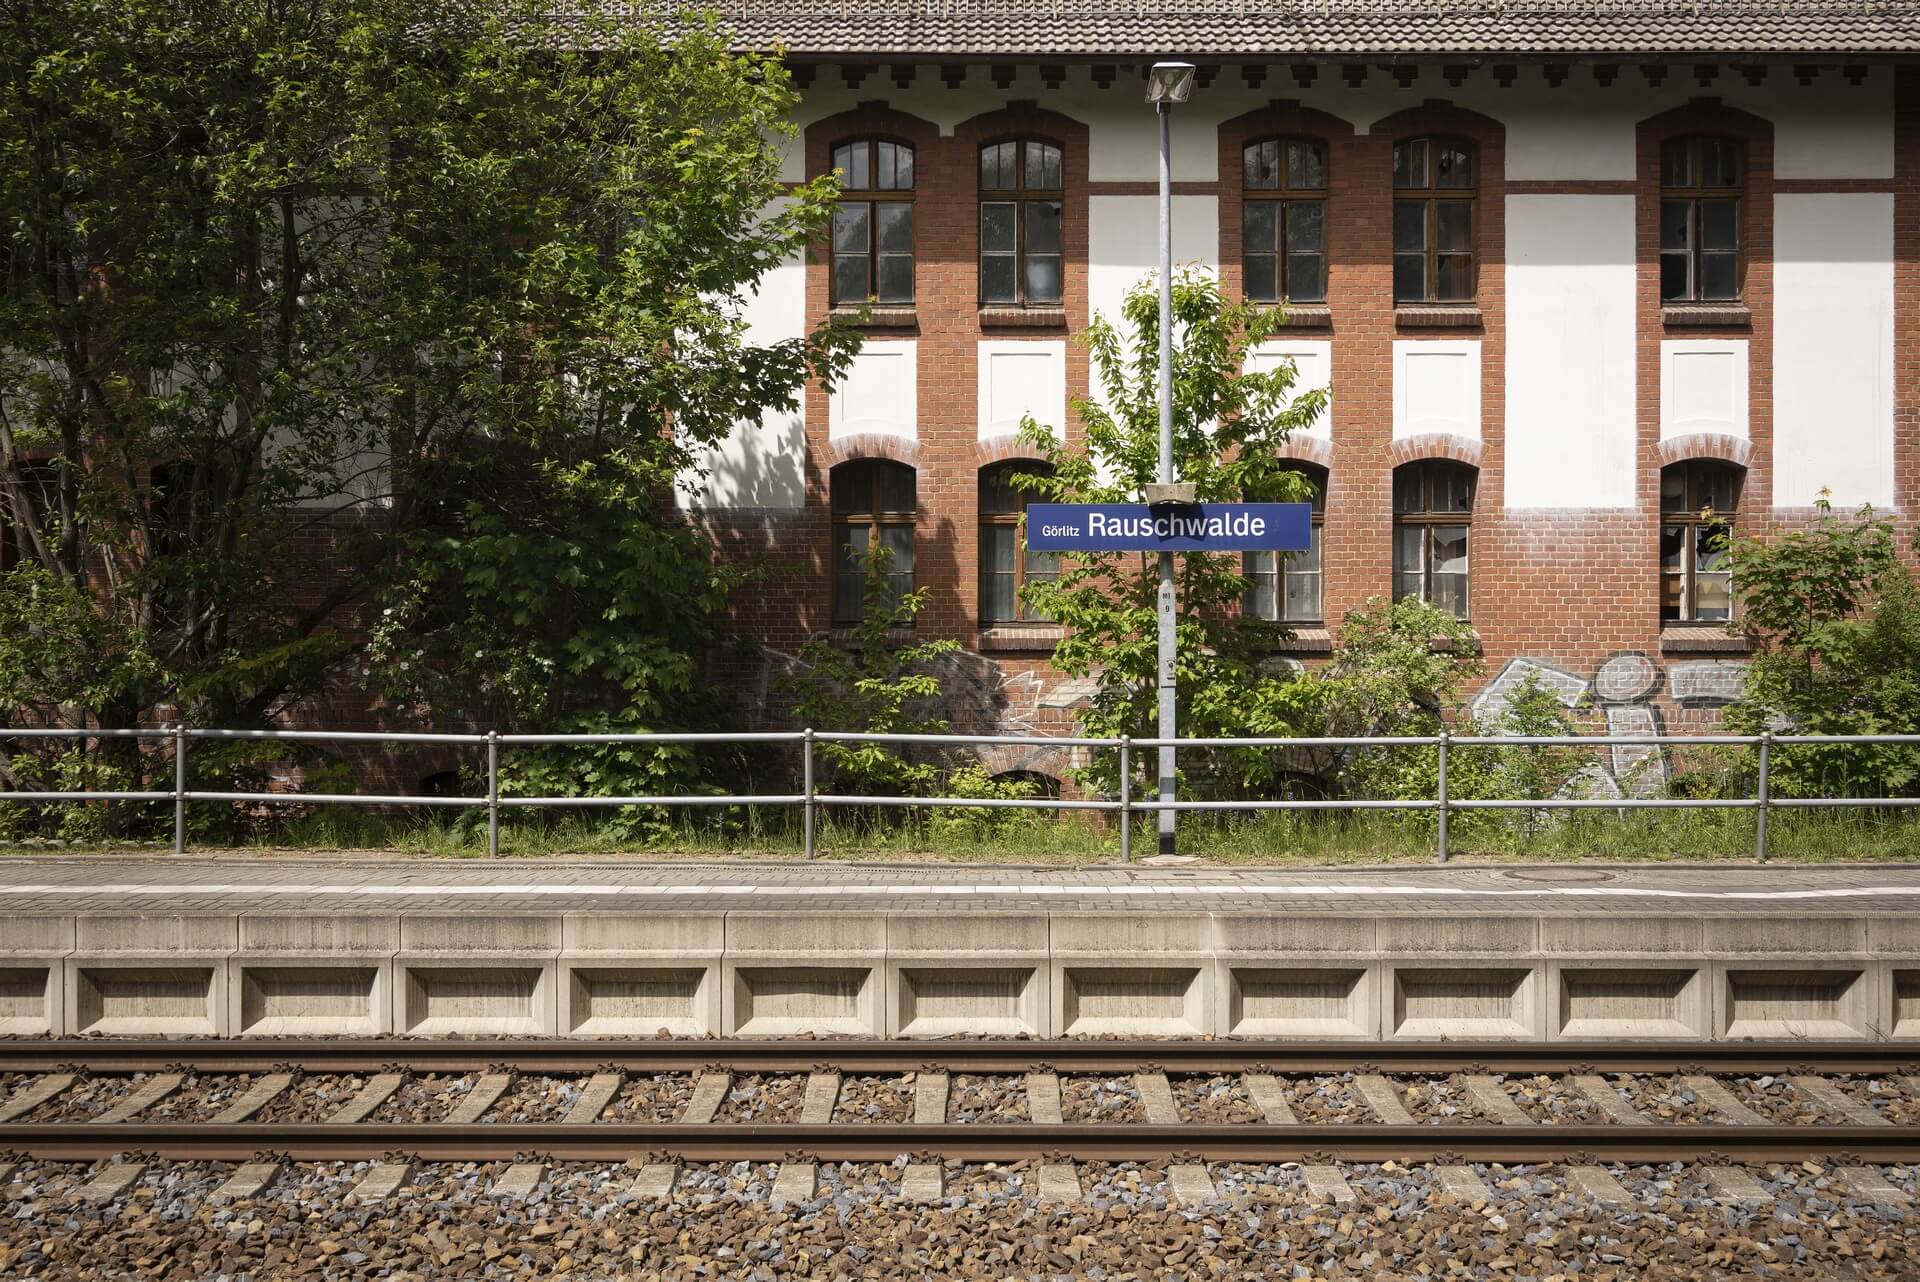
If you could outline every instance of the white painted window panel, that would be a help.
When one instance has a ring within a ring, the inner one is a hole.
[[[1675,340],[1661,343],[1661,436],[1663,440],[1699,433],[1713,433],[1749,439],[1749,343],[1744,340]]]
[[[1037,422],[1064,436],[1066,425],[1066,345],[1064,340],[983,340],[978,347],[978,438],[982,440],[1018,432],[1023,415],[1031,414]]]
[[[1295,380],[1291,389],[1294,397],[1312,390],[1331,388],[1332,344],[1330,340],[1286,340],[1264,341],[1248,353],[1245,363],[1248,373],[1266,373],[1290,357],[1295,363]],[[1306,434],[1331,441],[1333,406],[1331,400]]]
[[[856,355],[845,377],[829,396],[829,436],[834,439],[858,434],[875,433],[917,439],[917,343],[911,340],[867,342]]]
[[[1481,437],[1480,411],[1481,343],[1477,340],[1428,340],[1393,342],[1394,393],[1394,435],[1396,439],[1432,433],[1447,433],[1475,440]]]

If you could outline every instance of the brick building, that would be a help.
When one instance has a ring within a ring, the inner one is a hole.
[[[730,554],[768,557],[778,571],[735,601],[736,624],[765,647],[760,683],[806,638],[844,622],[852,606],[833,570],[842,548],[886,539],[930,598],[918,631],[961,641],[959,722],[1015,729],[1069,725],[1076,694],[1047,669],[1053,629],[1019,618],[1008,588],[1046,565],[1014,548],[998,469],[1024,462],[1013,432],[1023,412],[1074,433],[1067,400],[1088,390],[1088,358],[1070,339],[1156,264],[1156,119],[1144,100],[1145,67],[1167,57],[1199,64],[1198,88],[1172,120],[1175,259],[1216,271],[1229,295],[1289,299],[1290,325],[1259,359],[1293,358],[1304,386],[1331,382],[1332,414],[1288,451],[1325,488],[1317,555],[1260,570],[1249,606],[1291,621],[1300,658],[1324,652],[1342,614],[1370,597],[1419,592],[1469,618],[1487,661],[1482,705],[1531,666],[1573,699],[1589,692],[1622,732],[1706,717],[1737,687],[1742,644],[1725,633],[1729,583],[1697,511],[1709,505],[1745,531],[1807,522],[1817,497],[1896,512],[1908,532],[1920,489],[1920,6],[1789,1],[1776,6],[1574,5],[1145,5],[750,1],[729,13],[749,44],[784,47],[804,97],[786,176],[797,181],[840,167],[846,192],[832,245],[776,270],[750,308],[762,334],[796,335],[838,306],[874,298],[866,345],[841,387],[809,390],[802,411],[737,433],[687,506]]]

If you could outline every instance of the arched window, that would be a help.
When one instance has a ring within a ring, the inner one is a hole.
[[[1063,297],[1063,238],[1064,174],[1062,147],[1033,139],[989,143],[980,148],[980,301],[985,304],[1024,306],[1059,306]]]
[[[837,624],[856,624],[864,617],[869,550],[878,544],[890,553],[887,574],[890,605],[896,606],[913,587],[917,478],[914,468],[887,460],[862,460],[842,464],[833,470],[830,477],[834,571],[833,621]]]
[[[1428,602],[1460,619],[1469,618],[1469,533],[1476,477],[1475,468],[1444,460],[1424,460],[1404,465],[1395,471],[1393,503],[1395,599],[1416,598]]]
[[[1693,460],[1670,465],[1661,472],[1661,623],[1726,622],[1732,615],[1731,569],[1728,546],[1736,517],[1743,470],[1733,465],[1707,460]]]
[[[1433,137],[1401,140],[1393,147],[1393,296],[1396,303],[1470,301],[1476,284],[1473,228],[1477,162],[1472,144],[1460,139]]]
[[[1059,554],[1029,550],[1021,526],[1030,494],[1014,485],[1011,479],[1015,474],[1047,471],[1043,464],[1027,462],[1006,462],[983,468],[979,475],[981,624],[1046,621],[1049,617],[1024,603],[1020,592],[1028,583],[1057,580],[1059,569]]]
[[[1243,611],[1251,617],[1292,624],[1316,624],[1323,621],[1322,574],[1323,525],[1327,474],[1322,468],[1302,466],[1298,470],[1312,485],[1312,524],[1310,549],[1303,553],[1248,552],[1243,554],[1243,575],[1250,583],[1243,599]]]
[[[1740,144],[1728,139],[1696,136],[1668,139],[1661,146],[1660,277],[1662,301],[1727,301],[1739,298],[1739,214],[1744,165]]]
[[[842,191],[832,221],[831,301],[836,305],[911,304],[915,296],[913,204],[914,184],[914,149],[905,143],[875,138],[842,143],[833,148],[833,164]]]
[[[1243,278],[1245,298],[1258,301],[1324,302],[1326,280],[1324,242],[1325,203],[1329,184],[1326,145],[1310,139],[1269,139],[1247,144],[1243,150]]]

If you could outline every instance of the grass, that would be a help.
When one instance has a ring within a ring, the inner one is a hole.
[[[1755,816],[1747,811],[1676,810],[1638,811],[1589,810],[1536,816],[1482,812],[1452,815],[1451,856],[1459,862],[1577,862],[1745,861],[1752,858]],[[1118,833],[1083,814],[1054,818],[1039,812],[945,812],[938,816],[904,815],[891,824],[858,823],[842,812],[823,813],[815,843],[819,860],[843,862],[886,860],[1067,865],[1117,862]],[[1429,814],[1271,812],[1187,815],[1181,819],[1180,850],[1223,865],[1328,866],[1432,862],[1435,854],[1434,819]],[[605,818],[572,813],[531,821],[515,816],[501,828],[501,855],[523,857],[597,856],[660,859],[798,860],[804,853],[798,817],[788,811],[742,807],[719,822],[710,814],[637,830]],[[450,818],[445,812],[370,814],[338,808],[320,808],[263,828],[243,844],[225,844],[210,834],[191,843],[192,851],[316,852],[383,851],[425,857],[478,858],[486,854],[484,823],[476,813]],[[1818,863],[1903,860],[1920,856],[1920,813],[1888,809],[1876,811],[1775,810],[1770,816],[1770,858],[1779,862]],[[1132,852],[1137,860],[1155,852],[1150,818],[1137,824]]]

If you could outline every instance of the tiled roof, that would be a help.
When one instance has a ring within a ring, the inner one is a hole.
[[[1775,4],[1661,2],[1657,0],[1601,0],[1595,3],[1369,3],[1359,0],[1297,5],[1266,0],[1151,0],[1140,5],[1108,0],[721,0],[720,11],[747,45],[814,58],[1135,57],[1183,54],[1205,57],[1493,56],[1524,55],[1872,56],[1920,51],[1920,2],[1848,3],[1831,0],[1783,0]]]

